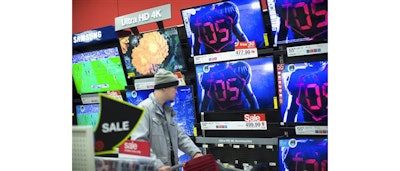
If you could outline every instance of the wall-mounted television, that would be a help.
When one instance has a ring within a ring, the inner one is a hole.
[[[243,60],[222,62],[196,65],[196,73],[197,77],[196,81],[197,89],[197,104],[200,112],[234,111],[243,110],[259,110],[276,109],[277,107],[273,105],[276,100],[276,91],[277,89],[275,85],[274,61],[272,56],[265,56],[256,58]]]
[[[92,126],[93,128],[93,130],[95,130],[97,123],[99,119],[100,109],[100,104],[82,104],[80,105],[76,105],[76,109],[77,125],[80,126]]]
[[[284,123],[318,123],[327,124],[328,118],[328,60],[317,60],[319,61],[297,62],[291,62],[285,63],[282,72],[282,98],[283,102],[281,105],[281,114]]]
[[[328,0],[266,0],[270,17],[272,30],[274,37],[274,45],[289,44],[299,42],[322,41],[327,41],[328,29]]]
[[[73,54],[72,59],[72,74],[75,86],[78,94],[97,93],[109,91],[114,90],[124,90],[127,84],[126,77],[119,53],[118,48],[116,47],[109,48],[99,49],[95,50],[81,53]]]
[[[159,68],[163,68],[173,72],[186,70],[186,65],[178,32],[176,27],[170,27],[172,28],[161,29],[153,31],[137,34],[124,35],[119,38],[122,51],[124,58],[126,71],[127,71],[128,78],[135,77],[149,76],[154,75]]]
[[[195,119],[195,107],[193,93],[193,87],[191,86],[179,86],[177,90],[177,94],[173,102],[170,103],[170,105],[174,110],[176,112],[176,116],[174,118],[175,122],[185,131],[187,135],[192,136],[194,136],[193,127],[194,129]],[[148,97],[150,93],[154,92],[153,88],[148,90],[127,90],[126,93],[126,101],[134,105],[137,105]]]
[[[280,138],[278,144],[278,165],[279,171],[328,171],[328,138],[315,138],[317,137],[312,138]]]
[[[186,33],[191,49],[191,56],[217,53],[229,51],[234,51],[234,43],[240,41],[255,41],[257,47],[265,47],[264,38],[265,28],[263,20],[261,5],[259,0],[231,0],[229,1],[217,2],[189,8],[181,9],[181,13]]]

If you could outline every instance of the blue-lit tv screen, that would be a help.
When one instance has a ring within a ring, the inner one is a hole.
[[[328,171],[328,138],[280,138],[278,144],[278,165],[279,171]]]
[[[76,109],[77,125],[82,126],[92,126],[93,128],[93,130],[95,130],[97,123],[99,119],[100,109],[100,105],[98,104],[85,104],[81,105],[76,105]]]
[[[179,86],[177,90],[177,94],[174,100],[174,101],[169,104],[174,110],[176,112],[176,116],[174,118],[175,122],[185,131],[187,135],[192,136],[194,135],[193,131],[195,120],[195,110],[193,94],[193,90],[192,86]],[[130,90],[126,91],[126,100],[130,103],[134,105],[137,105],[148,97],[150,93],[154,92],[153,88],[148,90]]]
[[[271,24],[271,28],[273,33],[274,39],[274,45],[289,44],[298,42],[302,42],[319,41],[327,40],[328,30],[328,0],[266,0],[270,17]]]
[[[281,115],[284,123],[327,123],[328,117],[328,60],[323,60],[321,61],[290,63],[286,63],[282,72],[282,96],[283,102],[281,105]]]
[[[197,87],[197,103],[199,111],[204,111],[204,112],[248,110],[257,110],[276,109],[274,102],[276,99],[276,93],[273,58],[272,56],[271,56],[235,61],[229,61],[207,64],[196,65],[196,71],[197,77],[196,81]]]
[[[233,51],[235,42],[242,41],[255,41],[257,48],[265,46],[264,40],[265,26],[264,27],[261,5],[259,0],[231,0],[229,1],[219,2],[183,9],[181,11],[186,33],[191,49],[191,56],[218,53],[228,51]]]

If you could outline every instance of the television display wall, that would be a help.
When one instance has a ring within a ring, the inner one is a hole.
[[[290,123],[323,123],[327,124],[328,116],[328,60],[322,60],[320,61],[290,63],[286,63],[282,72],[282,92],[283,102],[281,106],[281,111],[283,122]]]
[[[265,26],[264,27],[261,5],[259,0],[232,0],[230,1],[219,2],[183,9],[181,11],[183,21],[191,50],[191,56],[224,52],[229,51],[234,51],[234,43],[240,41],[255,41],[257,48],[265,46],[264,40]]]
[[[109,91],[114,90],[124,90],[127,84],[126,77],[121,61],[120,55],[117,47],[110,48],[100,49],[88,52],[73,54],[72,59],[72,74],[73,78],[78,94],[97,93]]]
[[[195,120],[195,108],[193,99],[193,90],[192,86],[179,86],[177,90],[177,94],[173,102],[169,103],[171,107],[175,110],[176,114],[174,118],[175,122],[185,131],[187,135],[192,136],[194,135],[193,131]],[[148,97],[150,93],[151,93],[155,90],[151,89],[149,90],[130,90],[126,91],[126,100],[130,103],[134,105],[137,105]]]
[[[162,29],[144,33],[127,35],[120,37],[119,39],[125,63],[125,67],[127,71],[128,78],[135,77],[145,76],[149,76],[154,75],[159,68],[163,68],[173,72],[186,70],[186,65],[178,32],[176,27]]]
[[[276,99],[276,91],[274,71],[274,64],[272,56],[268,56],[236,61],[220,62],[216,63],[196,65],[196,71],[197,77],[196,81],[197,89],[197,103],[199,111],[209,112],[224,111],[251,110],[258,110],[275,109],[274,102]]]
[[[328,138],[280,138],[278,144],[278,154],[279,156],[278,161],[278,165],[279,171],[328,171]]]
[[[328,0],[266,0],[270,17],[272,30],[274,37],[274,45],[289,44],[299,42],[322,41],[327,41],[328,29]]]

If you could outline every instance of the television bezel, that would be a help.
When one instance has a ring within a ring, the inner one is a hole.
[[[268,17],[269,23],[269,29],[271,30],[272,40],[271,42],[272,46],[276,47],[279,46],[294,46],[311,44],[320,43],[327,43],[328,41],[328,27],[327,25],[326,34],[326,38],[322,38],[310,40],[297,41],[281,43],[275,43],[275,36],[278,42],[279,41],[277,36],[278,36],[276,32],[275,34],[272,30],[273,25],[272,24],[271,11],[268,6],[268,0],[264,0],[267,6],[267,11],[269,18]],[[274,10],[276,11],[276,6],[273,6]],[[328,11],[328,7],[327,5],[327,9]],[[326,3],[328,3],[327,1]],[[277,13],[278,15],[278,12]]]
[[[322,61],[326,60],[328,63],[329,65],[328,57],[328,53],[324,53],[322,54],[306,55],[295,57],[290,57],[284,56],[283,63],[284,65],[289,64],[299,63],[306,62],[313,62]],[[328,124],[329,116],[328,114],[328,118],[326,122],[285,122],[283,121],[284,117],[284,115],[282,112],[283,109],[282,108],[283,103],[281,104],[279,104],[279,112],[281,116],[282,120],[281,121],[282,126],[287,127],[291,127],[304,125],[308,125],[327,126]],[[328,80],[329,78],[329,69],[327,74]],[[284,86],[283,84],[282,86],[282,92],[284,91]],[[282,94],[282,98],[284,98],[283,94]],[[283,81],[282,80],[282,85],[283,83]]]
[[[127,53],[130,53],[129,57],[131,58],[131,53],[134,48],[131,44],[132,36],[142,36],[147,33],[165,31],[165,30],[174,29],[176,30],[176,35],[178,38],[177,40],[180,46],[177,48],[180,48],[181,53],[181,57],[183,62],[181,65],[183,65],[182,69],[176,70],[170,70],[168,71],[175,72],[184,72],[188,71],[188,62],[187,58],[184,53],[184,49],[183,48],[181,39],[178,26],[170,26],[172,27],[168,27],[151,30],[137,33],[131,31],[125,30],[119,31],[120,35],[119,38],[121,38],[129,36],[129,44],[127,48]],[[121,58],[124,62],[124,63],[123,67],[126,73],[128,79],[132,79],[132,80],[140,78],[145,78],[154,77],[154,74],[148,74],[144,75],[142,74],[138,75],[136,70],[133,73],[133,77],[128,75],[133,72],[128,72],[128,71],[124,58],[124,56],[127,54],[123,54],[121,49]],[[168,46],[170,46],[169,43]]]
[[[279,105],[277,105],[277,106],[276,110],[274,107],[270,108],[264,108],[256,110],[249,109],[239,110],[213,111],[201,111],[199,103],[200,100],[199,91],[198,89],[202,86],[197,84],[199,83],[198,73],[195,67],[195,86],[194,86],[196,90],[196,103],[195,103],[197,111],[198,111],[197,115],[201,115],[201,113],[216,113],[214,114],[222,113],[240,113],[263,112],[274,111],[278,110],[279,112]],[[278,60],[276,55],[272,54],[267,54],[265,55],[259,55],[259,56],[255,58],[251,58],[235,60],[222,61],[210,63],[201,64],[194,66],[196,67],[200,65],[208,65],[217,63],[228,62],[240,61],[244,61],[262,58],[270,58],[272,59],[273,71],[272,73],[274,78],[273,77],[274,83],[274,89],[275,97],[278,104],[278,91],[277,76],[277,71],[275,65],[276,65]]]
[[[111,48],[117,48],[121,64],[122,70],[123,71],[126,84],[125,86],[129,85],[132,80],[128,79],[126,68],[123,66],[125,66],[125,62],[123,59],[121,48],[119,44],[119,43],[118,39],[114,39],[112,40],[111,40],[95,44],[91,44],[90,46],[84,46],[74,47],[73,50],[72,55],[91,52],[95,51],[100,50]],[[86,94],[91,94],[104,93],[111,90],[100,91],[83,93],[79,93],[75,82],[73,76],[72,77],[73,83],[77,91],[75,92],[79,95]],[[126,87],[119,89],[120,90],[124,90],[125,88]],[[72,59],[71,62],[72,64]]]

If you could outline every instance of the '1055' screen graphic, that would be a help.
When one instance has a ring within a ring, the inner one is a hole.
[[[282,85],[283,102],[281,108],[281,112],[283,121],[289,123],[297,122],[302,123],[327,123],[328,115],[328,63],[327,59],[322,61],[306,62],[285,64],[282,73]]]
[[[279,154],[279,171],[328,171],[328,157],[327,153],[328,149],[328,138],[283,138],[279,140],[278,150]]]
[[[275,108],[274,103],[274,98],[276,98],[276,93],[274,72],[273,63],[273,58],[269,56],[270,57],[260,57],[253,59],[215,63],[209,64],[196,65],[198,100],[199,111],[226,111],[249,110],[262,110]]]
[[[267,0],[268,10],[270,15],[271,25],[274,36],[274,45],[283,44],[287,44],[296,42],[300,42],[318,40],[327,40],[328,24],[328,10],[327,6],[328,0]]]

